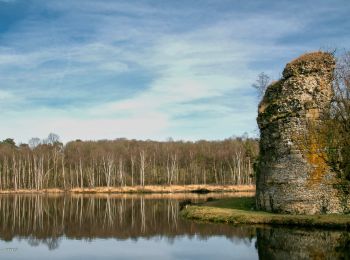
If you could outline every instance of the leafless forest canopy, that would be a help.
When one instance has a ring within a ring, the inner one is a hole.
[[[63,145],[56,134],[50,134],[47,139],[43,140],[36,138],[31,139],[28,144],[23,144],[16,146],[12,139],[7,139],[0,143],[0,189],[36,189],[57,188],[68,189],[75,188],[124,186],[210,184],[254,184],[254,176],[252,166],[258,152],[258,140],[244,137],[228,139],[221,141],[204,141],[192,142],[172,141],[162,142],[119,139],[111,141],[86,141],[76,140]]]

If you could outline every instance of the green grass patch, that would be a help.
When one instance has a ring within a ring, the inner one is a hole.
[[[255,206],[255,198],[253,197],[241,197],[239,198],[228,198],[210,201],[202,205],[213,207],[222,208],[236,209],[243,210],[254,210]]]
[[[227,223],[237,225],[241,224],[256,225],[282,225],[307,227],[339,229],[343,229],[350,230],[350,215],[333,214],[325,215],[300,215],[278,214],[254,210],[254,197],[248,198],[236,198],[216,200],[204,203],[200,205],[188,206],[181,211],[181,215],[186,218],[194,220],[210,222]]]

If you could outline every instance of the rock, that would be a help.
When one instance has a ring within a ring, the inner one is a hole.
[[[323,117],[330,107],[333,94],[332,85],[335,60],[331,54],[322,52],[307,53],[287,64],[284,70],[282,79],[271,84],[267,89],[264,97],[259,106],[257,122],[261,133],[260,146],[260,157],[257,169],[257,184],[256,203],[258,209],[274,212],[297,214],[309,214],[340,213],[349,212],[349,195],[338,176],[327,163],[326,144],[319,132],[319,127],[322,123]]]
[[[184,207],[185,209],[187,205],[191,205],[192,203],[192,201],[188,199],[184,200],[179,202],[179,209],[180,211],[184,209]]]

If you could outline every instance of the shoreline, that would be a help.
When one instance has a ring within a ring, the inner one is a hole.
[[[297,215],[279,214],[260,211],[256,211],[251,208],[251,202],[247,205],[243,204],[247,202],[239,203],[233,203],[236,201],[242,201],[242,198],[232,198],[230,199],[221,199],[211,202],[204,203],[200,205],[187,205],[180,213],[182,217],[195,221],[217,223],[223,223],[235,225],[253,225],[257,226],[261,225],[276,226],[285,226],[309,228],[318,228],[335,229],[350,230],[350,214],[308,215]],[[253,200],[253,198],[244,198],[246,201]],[[228,204],[232,201],[231,205]]]
[[[167,193],[204,193],[202,194],[213,192],[230,192],[234,193],[241,192],[255,192],[255,185],[146,185],[144,186],[135,186],[113,187],[105,187],[83,188],[75,188],[64,190],[65,189],[54,188],[37,190],[29,189],[7,190],[0,190],[0,195],[3,194],[53,194],[61,193],[82,194],[88,194],[119,193],[123,194],[138,193],[160,193],[158,194]]]

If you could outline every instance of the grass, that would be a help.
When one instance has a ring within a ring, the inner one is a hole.
[[[82,188],[74,188],[65,190],[56,188],[50,189],[35,190],[35,189],[0,190],[0,194],[23,193],[61,193],[65,192],[70,193],[180,193],[193,192],[197,190],[206,190],[209,192],[246,192],[255,193],[255,185],[147,185],[145,186],[134,186],[112,187],[104,187]]]
[[[333,214],[325,215],[299,215],[277,214],[254,210],[254,197],[248,198],[235,198],[215,200],[200,205],[192,206],[187,206],[181,213],[182,216],[189,219],[208,222],[224,223],[228,223],[236,225],[240,224],[259,225],[283,225],[294,226],[309,227],[343,229],[350,230],[350,215]]]
[[[255,202],[254,197],[242,197],[240,198],[233,198],[235,199],[230,198],[217,200],[211,201],[205,203],[206,206],[222,208],[234,209],[241,210],[253,210],[255,206]]]

